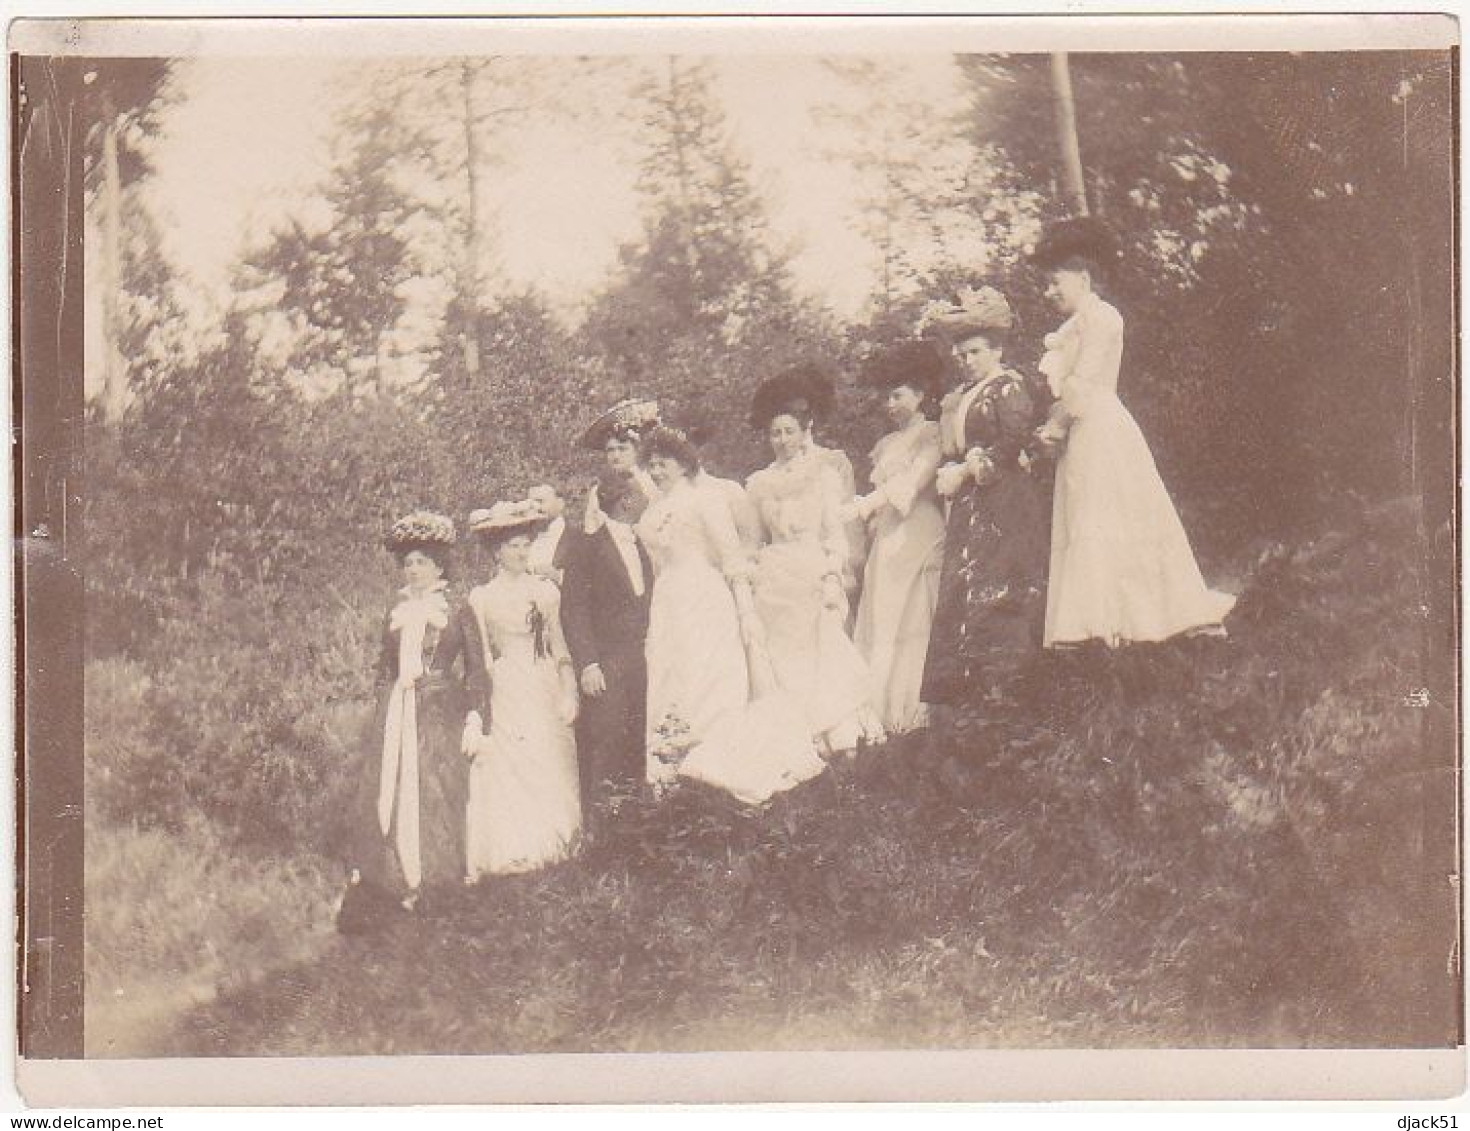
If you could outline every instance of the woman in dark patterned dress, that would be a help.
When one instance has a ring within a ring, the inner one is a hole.
[[[476,622],[464,602],[450,600],[447,590],[448,554],[456,536],[450,518],[419,511],[395,522],[387,542],[400,564],[405,584],[384,619],[376,679],[378,706],[366,738],[365,779],[348,846],[352,874],[339,918],[340,929],[350,932],[372,926],[377,915],[397,902],[410,911],[418,905],[421,891],[461,884],[466,875],[464,849],[467,766],[464,748],[467,734],[479,734],[489,724],[489,681]]]
[[[938,602],[925,667],[921,698],[930,705],[936,740],[947,742],[953,707],[980,702],[1001,690],[1018,663],[1040,648],[1049,546],[1047,489],[1024,450],[1041,420],[1041,407],[1024,379],[1002,365],[1002,347],[1014,318],[1004,295],[990,287],[963,293],[958,304],[927,312],[930,325],[952,344],[962,381],[941,403],[940,440],[944,462],[935,476],[939,494],[950,501]]]

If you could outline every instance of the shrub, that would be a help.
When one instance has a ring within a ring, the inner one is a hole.
[[[167,624],[155,644],[153,677],[142,700],[144,751],[127,769],[130,806],[140,822],[176,829],[189,814],[201,813],[248,842],[285,851],[325,850],[353,784],[346,769],[354,757],[367,711],[379,602],[359,592],[352,596],[361,606],[323,588],[286,593],[258,587],[234,593],[205,585],[195,616]]]

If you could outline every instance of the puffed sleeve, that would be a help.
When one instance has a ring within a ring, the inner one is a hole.
[[[850,490],[844,490],[841,477],[831,465],[821,468],[818,479],[821,502],[820,538],[828,571],[841,576],[847,565],[850,548],[847,529],[840,517],[840,509],[844,501],[851,498]]]
[[[491,716],[491,694],[492,678],[486,660],[487,648],[479,618],[469,601],[461,602],[456,612],[459,634],[462,639],[467,711],[476,711],[480,714],[483,724],[488,726]]]
[[[562,627],[560,611],[561,593],[557,585],[547,580],[536,598],[546,614],[551,655],[556,665],[564,722],[570,724],[577,714],[579,699],[578,682]]]
[[[923,434],[915,444],[909,460],[875,484],[875,492],[882,504],[890,506],[902,516],[907,516],[920,492],[933,482],[942,458],[937,424],[925,422]]]
[[[1015,464],[1023,447],[1029,442],[1037,423],[1036,404],[1022,379],[1014,378],[1007,380],[993,402],[993,419],[997,436],[989,448],[990,459],[1000,466],[1011,466]]]
[[[851,460],[845,452],[839,449],[830,448],[825,449],[829,466],[837,474],[840,493],[840,497],[844,499],[852,497],[856,492],[856,483],[855,474]]]
[[[1087,310],[1078,325],[1077,358],[1071,374],[1063,384],[1061,398],[1068,412],[1078,418],[1084,417],[1101,397],[1116,393],[1123,343],[1123,320],[1118,311],[1106,303],[1098,302]]]
[[[746,481],[745,494],[746,501],[749,507],[752,525],[753,542],[747,542],[748,547],[757,548],[771,541],[772,535],[766,523],[763,503],[767,490],[768,474],[762,470],[752,474]]]
[[[942,398],[938,424],[941,456],[956,459],[963,457],[964,452],[955,447],[953,438],[956,430],[954,419],[963,400],[963,391],[956,389],[949,392]],[[876,465],[879,451],[885,442],[883,437],[873,451],[873,460]]]
[[[728,485],[725,489],[727,503],[741,544],[748,551],[753,550],[761,544],[762,536],[762,524],[756,508],[741,485],[733,481],[727,481]]]
[[[713,491],[695,490],[694,504],[700,524],[714,552],[716,563],[726,576],[733,579],[748,576],[749,564],[743,544],[731,513],[731,507],[725,497]]]

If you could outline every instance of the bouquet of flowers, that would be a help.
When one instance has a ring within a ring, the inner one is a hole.
[[[653,741],[650,747],[650,753],[661,762],[668,765],[678,765],[694,745],[694,741],[688,725],[675,709],[667,712],[653,730]]]

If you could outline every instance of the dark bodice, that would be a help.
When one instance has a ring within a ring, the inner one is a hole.
[[[987,449],[997,465],[1014,463],[1017,456],[1039,422],[1036,400],[1021,377],[1009,371],[1004,371],[984,385],[969,405],[964,424],[965,450],[977,446]],[[964,451],[950,452],[952,432],[942,428],[942,439],[946,444],[946,454],[963,459]]]
[[[431,624],[426,627],[422,646],[423,672],[415,686],[420,708],[455,713],[477,709],[488,722],[490,680],[478,627],[472,612],[463,600],[451,600],[447,624],[441,627]],[[380,653],[376,671],[376,684],[380,693],[396,682],[399,672],[400,633],[392,625],[391,609],[383,620]]]

